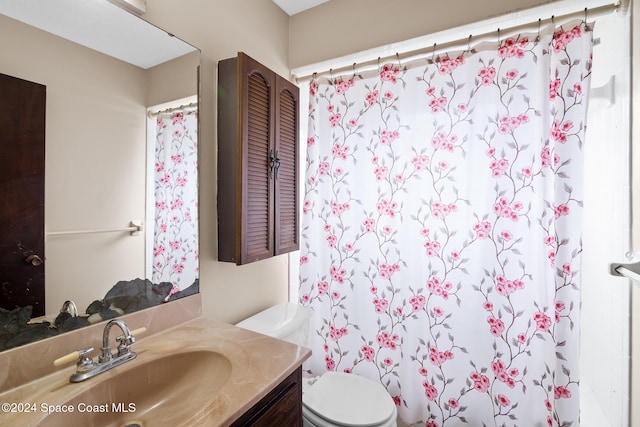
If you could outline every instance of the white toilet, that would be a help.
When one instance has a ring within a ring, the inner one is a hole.
[[[357,375],[337,372],[328,372],[319,377],[305,379],[303,386],[303,426],[311,427],[397,427],[397,412],[396,405],[386,390],[381,384]],[[303,346],[308,346],[309,320],[312,312],[310,308],[291,303],[284,303],[269,308],[237,324],[236,326]]]

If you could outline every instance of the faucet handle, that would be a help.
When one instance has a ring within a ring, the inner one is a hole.
[[[146,332],[147,328],[146,327],[142,327],[130,331],[130,338],[134,338],[133,339],[132,343],[135,342],[135,336],[143,333]],[[116,341],[121,342],[128,338],[128,337],[124,335],[121,335],[116,338]]]
[[[135,336],[146,332],[147,328],[146,327],[142,327],[134,330],[130,331],[129,335],[124,335],[124,334],[117,337],[116,340],[117,341],[122,345],[130,345],[136,341]]]
[[[146,331],[146,327],[142,327],[129,332],[129,334],[124,334],[117,337],[115,341],[119,342],[118,351],[118,356],[122,356],[122,355],[130,353],[130,345],[136,342],[135,336],[142,333]]]
[[[53,361],[54,366],[61,366],[71,362],[77,359],[77,364],[80,369],[81,366],[85,366],[94,364],[89,354],[95,349],[92,347],[87,348],[72,352]]]

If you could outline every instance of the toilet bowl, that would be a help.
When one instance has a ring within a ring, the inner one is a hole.
[[[396,427],[397,411],[394,401],[381,384],[358,375],[338,372],[327,372],[319,377],[306,379],[303,383],[303,426],[311,427]],[[313,311],[310,308],[291,303],[282,303],[267,309],[237,324],[236,326],[276,338],[285,340],[300,346],[308,346],[309,320]]]

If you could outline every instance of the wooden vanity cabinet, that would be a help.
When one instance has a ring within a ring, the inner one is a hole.
[[[231,427],[249,426],[260,427],[272,427],[276,426],[299,427],[303,426],[302,415],[302,368],[300,367],[278,385],[248,411],[232,424]]]
[[[244,264],[296,250],[299,246],[298,205],[298,156],[299,88],[242,52],[237,57],[219,61],[218,68],[218,245],[219,260]]]

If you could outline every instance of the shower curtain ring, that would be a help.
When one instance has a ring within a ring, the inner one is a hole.
[[[431,63],[434,63],[435,61],[435,57],[436,45],[438,44],[434,43],[433,46],[431,61]]]
[[[590,27],[589,27],[587,18],[589,17],[587,15],[588,9],[589,8],[585,7],[584,12],[584,21],[585,31],[590,31]]]
[[[540,38],[541,24],[541,18],[539,18],[538,21],[538,29],[537,36],[535,41],[538,42],[539,42]]]
[[[398,63],[398,67],[401,68],[402,66],[401,61],[399,55],[398,51],[397,53],[396,51],[396,56]]]

